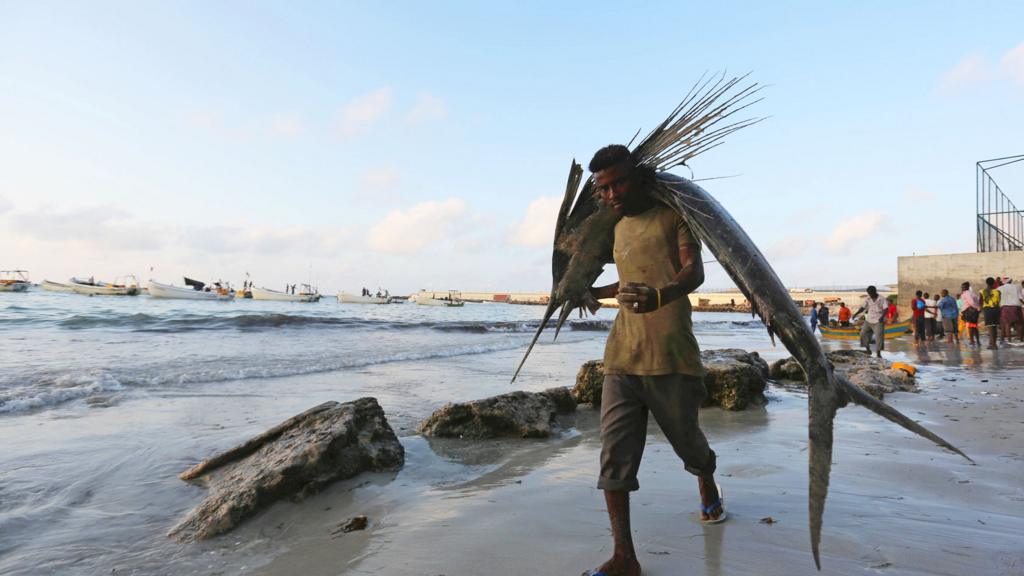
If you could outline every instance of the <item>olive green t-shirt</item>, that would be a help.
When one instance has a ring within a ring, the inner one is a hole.
[[[654,311],[640,314],[630,310],[620,309],[611,329],[606,346],[604,360],[606,374],[627,374],[648,376],[671,374],[704,375],[697,342],[693,332],[689,298],[684,296]],[[621,288],[628,282],[638,282],[659,289],[674,280],[680,269],[679,248],[686,244],[700,244],[684,220],[672,209],[659,204],[641,213],[623,217],[614,228],[614,258]]]

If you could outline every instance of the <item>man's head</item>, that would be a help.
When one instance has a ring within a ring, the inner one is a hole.
[[[922,291],[919,290],[915,292],[915,296],[918,298],[921,298],[922,296]]]
[[[993,288],[995,284],[995,279],[992,277],[987,277],[985,281],[987,287],[989,288]]]
[[[961,290],[964,291],[969,290],[970,288],[970,283],[968,282],[963,282],[961,286]]]
[[[639,188],[637,181],[638,172],[635,161],[627,147],[622,145],[609,145],[597,151],[590,162],[588,168],[594,175],[594,187],[600,198],[604,203],[620,214],[629,214],[637,212],[639,207],[643,204],[643,198],[638,194]]]
[[[877,290],[875,286],[871,285],[866,288],[867,295],[868,294],[874,300],[877,296]]]
[[[942,297],[946,297],[949,296],[949,291],[946,289],[942,289],[941,293]]]

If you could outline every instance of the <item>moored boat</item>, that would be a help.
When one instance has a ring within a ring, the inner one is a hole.
[[[432,293],[421,292],[413,296],[415,303],[419,305],[433,306],[462,307],[465,303],[461,298],[461,292],[449,289],[447,297],[439,298],[434,297]]]
[[[150,296],[154,298],[201,300],[218,300],[225,301],[234,299],[234,293],[225,288],[221,288],[208,290],[198,289],[194,287],[179,287],[167,284],[160,283],[150,279],[147,284],[147,290]]]
[[[44,290],[56,292],[64,292],[73,293],[74,291],[73,287],[69,284],[50,281],[44,279],[41,285]]]
[[[342,291],[338,293],[337,298],[340,303],[361,304],[387,304],[392,302],[389,296],[366,296],[356,295]]]
[[[132,275],[126,276],[116,277],[113,282],[109,283],[100,281],[96,281],[92,278],[87,279],[71,278],[68,284],[74,292],[85,295],[135,296],[141,292],[138,280]]]
[[[833,339],[858,340],[860,337],[861,325],[847,327],[835,326],[820,326],[818,327],[823,337]],[[886,325],[884,331],[886,338],[897,337],[909,332],[911,328],[909,320]]]
[[[24,292],[28,290],[30,283],[27,270],[6,270],[0,272],[0,292]]]
[[[294,294],[286,292],[273,290],[263,287],[251,286],[252,299],[257,300],[282,301],[299,302],[315,302],[319,301],[321,296],[317,291],[306,284],[302,285],[303,290]]]

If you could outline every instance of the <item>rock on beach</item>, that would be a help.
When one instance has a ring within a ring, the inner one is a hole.
[[[752,405],[759,405],[765,402],[764,392],[769,374],[769,365],[755,352],[748,352],[740,349],[702,350],[701,359],[706,371],[704,382],[708,393],[704,406],[717,406],[731,411],[743,410]],[[572,394],[578,403],[587,403],[599,408],[604,375],[603,361],[593,360],[587,362],[580,368]]]
[[[502,437],[539,438],[549,437],[552,432],[552,424],[557,415],[575,411],[577,404],[566,387],[557,387],[540,392],[517,391],[470,402],[448,404],[436,411],[419,425],[418,431],[422,436],[467,438],[478,439]]]
[[[404,463],[404,449],[385,417],[383,410],[374,398],[367,397],[351,402],[326,402],[295,416],[240,445],[204,461],[179,475],[184,480],[198,480],[209,488],[210,494],[176,526],[168,535],[183,542],[205,539],[227,532],[274,502],[284,498],[301,499],[338,480],[350,478],[366,471],[386,471],[400,469]]]
[[[899,391],[912,392],[918,391],[914,376],[901,369],[893,368],[889,361],[874,357],[862,350],[835,350],[826,353],[827,358],[831,361],[836,371],[846,376],[851,382],[877,398],[882,399],[885,394]],[[792,357],[776,361],[771,365],[770,374],[773,379],[801,382],[805,382],[805,376],[799,363]]]

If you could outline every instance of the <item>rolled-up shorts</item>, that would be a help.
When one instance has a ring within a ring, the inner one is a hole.
[[[1000,309],[1000,321],[1004,324],[1013,324],[1021,322],[1024,322],[1024,316],[1022,316],[1022,311],[1021,306],[1002,306]]]
[[[984,322],[985,326],[988,327],[999,326],[1000,314],[1000,308],[996,308],[983,308]]]
[[[884,349],[884,324],[880,322],[878,323],[870,323],[865,321],[861,328],[860,337],[861,347],[868,348],[873,338],[876,351]]]
[[[942,322],[943,328],[947,334],[951,333],[954,334],[957,332],[958,324],[957,318],[947,318],[943,317]]]
[[[633,491],[639,488],[637,475],[646,442],[648,414],[652,414],[675,452],[682,460],[686,471],[698,476],[713,473],[716,467],[716,458],[698,424],[698,411],[707,393],[701,377],[679,374],[655,376],[621,375],[605,375],[602,392],[601,421],[602,448],[598,489],[614,491]]]

